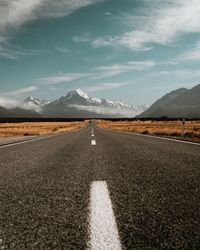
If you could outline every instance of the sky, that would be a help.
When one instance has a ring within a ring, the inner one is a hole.
[[[194,0],[95,0],[0,0],[0,97],[5,100],[22,99],[28,96],[33,96],[44,99],[53,100],[67,94],[69,90],[79,88],[92,96],[114,100],[121,100],[134,104],[151,104],[166,93],[181,87],[190,88],[200,83],[200,0]]]

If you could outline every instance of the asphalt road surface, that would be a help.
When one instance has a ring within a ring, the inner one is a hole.
[[[94,250],[141,249],[200,249],[200,145],[189,144],[130,134],[114,132],[98,128],[91,123],[87,128],[74,132],[19,144],[0,147],[0,249],[28,250],[35,249],[90,249]]]

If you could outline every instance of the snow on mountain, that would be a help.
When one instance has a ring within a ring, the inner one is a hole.
[[[30,96],[30,97],[27,98],[23,101],[26,103],[31,103],[39,106],[42,107],[46,106],[49,102],[45,100],[41,100],[35,97]]]
[[[123,108],[144,110],[145,109],[145,105],[133,105],[125,103],[121,101],[113,101],[105,99],[100,99],[93,97],[90,96],[85,93],[80,89],[75,89],[73,90],[68,92],[66,99],[72,98],[70,99],[72,99],[76,96],[78,96],[88,101],[88,103],[95,105],[107,106],[115,108],[119,108],[119,109]],[[78,105],[81,104],[77,102],[76,104]]]
[[[72,97],[75,95],[78,95],[83,98],[88,100],[91,98],[89,96],[80,89],[75,89],[70,91],[69,91],[67,95],[67,97],[71,98]]]
[[[31,96],[22,101],[16,100],[11,100],[7,98],[0,98],[0,106],[8,109],[17,108],[30,111],[37,112],[41,116],[47,117],[78,118],[82,118],[86,117],[90,118],[107,117],[133,117],[145,111],[148,107],[144,105],[133,105],[125,103],[121,101],[113,101],[105,99],[99,99],[91,96],[85,93],[80,89],[75,89],[70,91],[64,96],[52,102],[48,102],[45,100],[41,100],[35,97]]]
[[[96,104],[100,104],[101,102],[101,100],[97,98],[92,97],[83,92],[81,89],[75,89],[70,91],[69,91],[66,97],[66,99],[75,99],[75,97],[83,98],[84,99],[90,103]]]
[[[23,102],[23,106],[26,106],[27,108],[28,109],[33,110],[40,113],[47,104],[49,104],[49,102],[45,100],[41,100],[35,97],[29,96],[31,97],[26,98]]]
[[[100,99],[90,96],[85,93],[80,89],[75,89],[68,92],[66,96],[61,97],[61,98],[45,106],[43,110],[45,115],[56,117],[74,117],[72,116],[81,117],[100,117],[98,116],[105,117],[133,117],[141,113],[148,108],[144,105],[133,105],[124,103],[120,101],[112,101],[104,99]]]

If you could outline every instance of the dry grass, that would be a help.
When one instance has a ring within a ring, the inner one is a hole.
[[[0,123],[0,137],[24,136],[35,135],[42,135],[51,134],[62,133],[78,129],[83,128],[87,125],[87,121],[83,122],[34,122],[14,123]]]
[[[170,136],[180,138],[182,134],[183,129],[183,125],[182,121],[152,121],[154,120],[146,121],[111,121],[97,120],[97,125],[103,128],[115,129],[115,130],[132,132],[144,134],[157,135]],[[200,121],[186,121],[184,127],[184,135],[183,139],[191,141],[200,142]]]

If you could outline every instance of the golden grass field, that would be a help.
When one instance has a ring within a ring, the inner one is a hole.
[[[142,120],[134,121],[111,121],[99,120],[96,122],[99,127],[117,130],[120,131],[134,132],[137,133],[154,135],[169,136],[180,138],[182,134],[183,130],[183,122],[181,121],[157,121],[153,120],[141,121]],[[184,127],[184,132],[183,139],[186,140],[191,141],[200,142],[200,121],[196,120],[197,121],[186,121]]]
[[[87,121],[83,121],[85,122],[32,122],[12,123],[0,123],[0,137],[24,136],[40,135],[44,135],[60,133],[68,132],[74,130],[78,129],[83,128],[87,125]]]

